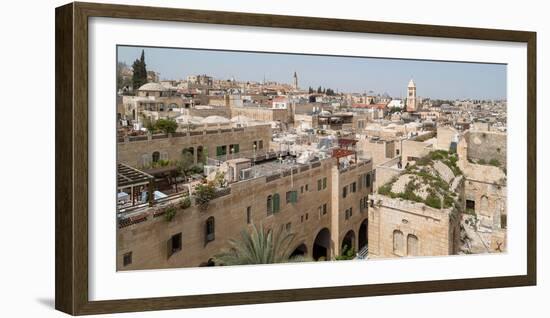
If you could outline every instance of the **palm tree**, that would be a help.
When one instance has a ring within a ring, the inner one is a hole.
[[[250,232],[245,229],[241,231],[241,238],[238,240],[229,240],[230,248],[223,252],[214,256],[215,263],[219,265],[234,265],[257,264],[261,264],[282,263],[291,261],[308,261],[304,257],[288,259],[292,253],[291,246],[296,234],[284,231],[282,225],[275,234],[273,230],[262,227],[259,228],[252,224]]]

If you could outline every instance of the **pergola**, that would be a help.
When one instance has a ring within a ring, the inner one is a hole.
[[[351,147],[355,147],[357,140],[356,139],[344,138],[339,138],[338,141],[339,147],[342,148],[348,149],[351,145]]]
[[[154,177],[151,175],[139,170],[122,163],[118,163],[117,168],[117,190],[121,192],[123,188],[124,189],[130,188],[130,194],[132,203],[132,207],[135,202],[135,197],[134,188],[138,187],[147,186],[148,197],[149,205],[153,205],[154,198],[153,191]]]
[[[351,150],[347,149],[338,148],[332,150],[332,157],[334,157],[337,159],[337,163],[339,167],[339,159],[342,158],[352,155],[355,155],[355,162],[357,162],[357,155],[356,151]]]

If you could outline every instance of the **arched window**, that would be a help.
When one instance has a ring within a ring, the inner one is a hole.
[[[266,202],[267,208],[267,215],[271,215],[273,212],[273,203],[272,196],[268,194]]]
[[[488,216],[488,200],[487,196],[482,196],[480,202],[480,210],[481,214]]]
[[[402,232],[398,230],[394,230],[393,235],[393,253],[401,256],[404,255],[404,245],[403,238],[404,240],[403,234]]]
[[[277,193],[273,195],[273,213],[278,213],[280,210],[280,197],[278,193]]]
[[[160,152],[156,151],[154,153],[153,151],[152,157],[152,161],[155,163],[159,161],[160,159]]]
[[[418,254],[418,240],[417,236],[410,234],[407,237],[407,255],[410,256],[417,256]]]
[[[209,217],[206,221],[206,226],[205,239],[206,243],[213,241],[215,238],[215,221],[214,217]]]

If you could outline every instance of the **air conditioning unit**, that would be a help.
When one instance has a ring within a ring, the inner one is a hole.
[[[253,172],[251,168],[247,168],[249,169],[244,169],[240,170],[240,180],[244,180],[252,178],[252,172]]]

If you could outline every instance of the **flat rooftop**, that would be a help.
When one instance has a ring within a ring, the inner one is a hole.
[[[253,172],[253,177],[258,177],[267,176],[279,173],[304,166],[306,166],[305,164],[301,164],[296,162],[294,157],[289,156],[281,161],[277,159],[257,163],[253,166],[251,168]]]

